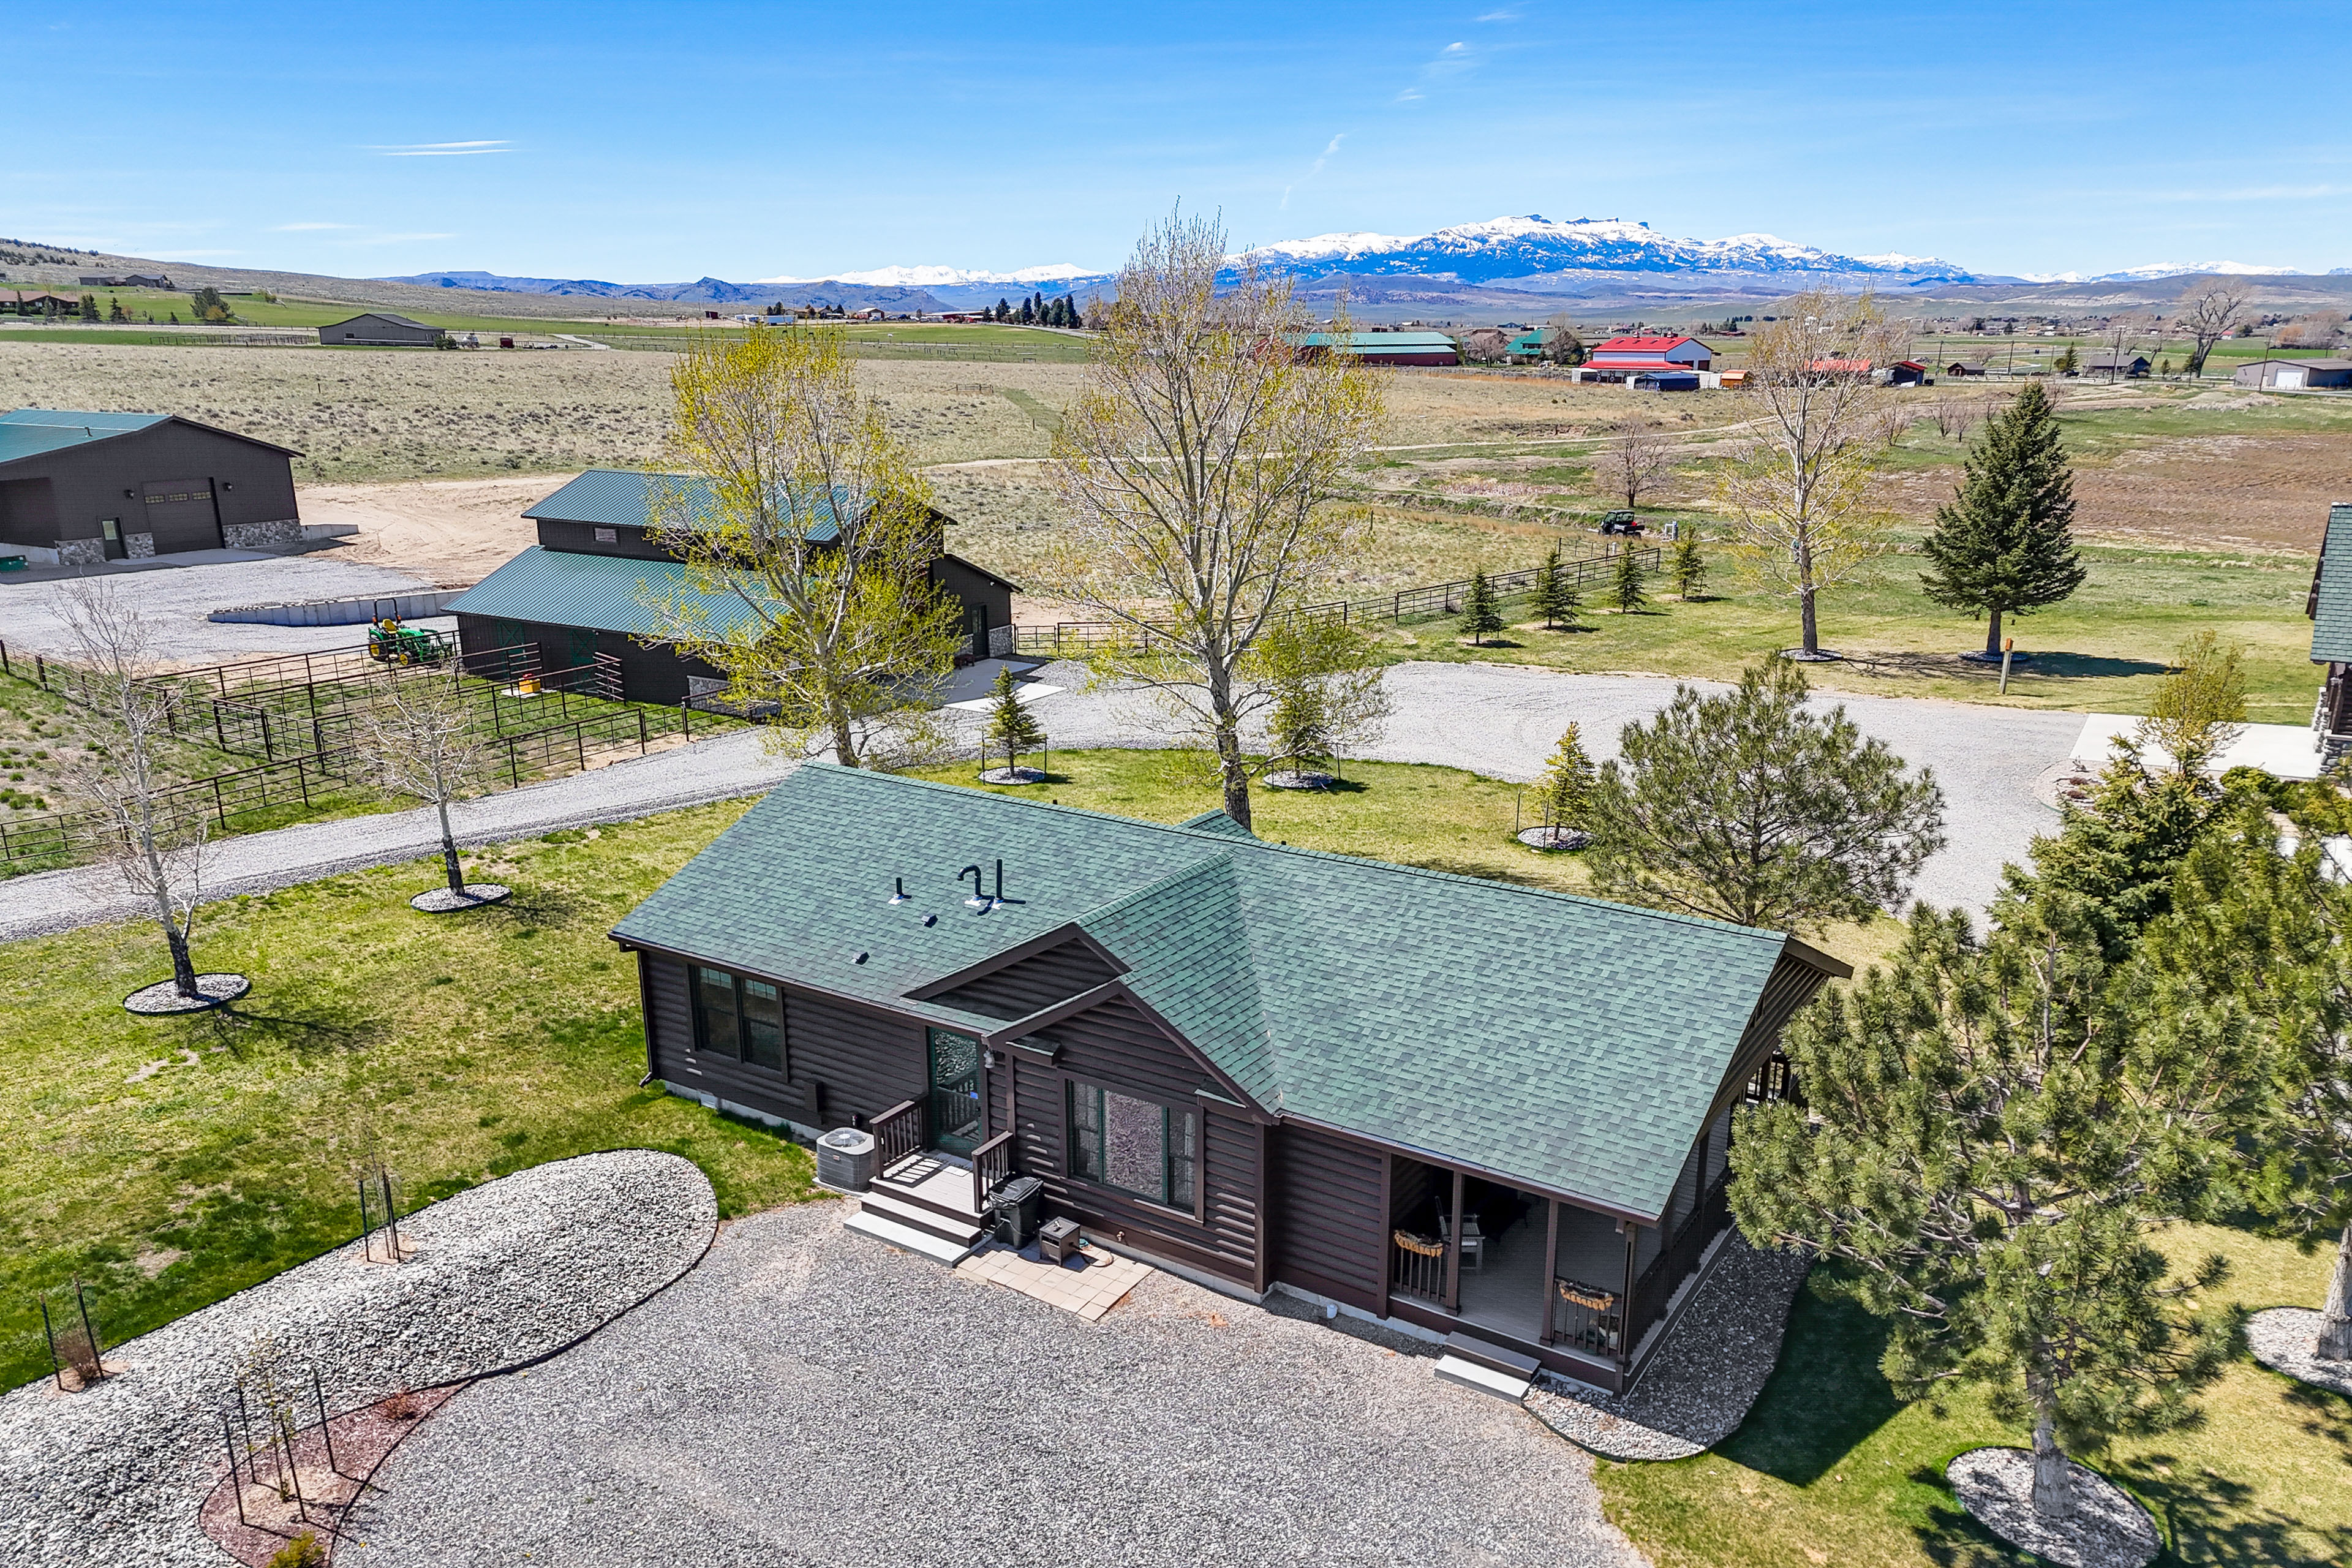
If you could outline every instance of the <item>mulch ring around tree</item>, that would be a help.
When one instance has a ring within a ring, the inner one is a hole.
[[[191,997],[181,994],[174,981],[167,980],[137,990],[125,998],[122,1005],[131,1014],[147,1016],[167,1016],[200,1012],[220,1007],[244,997],[252,987],[248,977],[228,973],[214,973],[196,975],[197,996]]]
[[[2273,1308],[2252,1314],[2246,1327],[2249,1348],[2258,1362],[2289,1377],[2352,1398],[2352,1362],[2320,1359],[2315,1353],[2322,1316],[2317,1310],[2297,1308]]]
[[[2032,1500],[2033,1458],[2030,1451],[2008,1447],[1982,1447],[1960,1454],[1945,1470],[1961,1507],[1998,1538],[2065,1568],[2142,1568],[2155,1559],[2164,1546],[2158,1528],[2147,1511],[2124,1489],[2077,1463],[2068,1462],[2076,1512],[2070,1521],[2048,1520],[2036,1510]]]
[[[1520,831],[1516,837],[1518,842],[1530,847],[1545,851],[1567,851],[1585,848],[1591,841],[1591,836],[1583,830],[1560,826],[1537,826]]]
[[[1263,781],[1267,787],[1284,790],[1328,790],[1338,782],[1336,774],[1310,770],[1285,770],[1265,773]]]
[[[263,1443],[257,1455],[238,1454],[234,1477],[226,1448],[215,1468],[221,1479],[200,1507],[203,1531],[232,1557],[251,1568],[265,1568],[273,1556],[307,1531],[312,1534],[331,1560],[347,1511],[366,1489],[382,1462],[422,1421],[467,1384],[462,1382],[418,1393],[403,1393],[331,1418],[323,1441],[320,1426],[308,1427],[295,1436],[289,1473],[284,1447]]]
[[[511,889],[505,885],[467,883],[461,895],[444,886],[418,895],[410,900],[412,908],[429,914],[457,912],[504,902],[511,896]]]
[[[988,770],[978,774],[981,783],[1000,785],[1024,785],[1046,782],[1048,775],[1042,770],[1022,767],[1011,767]]]

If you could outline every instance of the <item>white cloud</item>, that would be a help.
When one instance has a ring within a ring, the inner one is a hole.
[[[1444,55],[1451,55],[1465,52],[1467,46],[1460,41],[1447,45],[1441,53]]]
[[[1518,19],[1519,13],[1505,10],[1496,10],[1480,15],[1474,19],[1479,23],[1494,23],[1510,21]]]
[[[274,226],[273,232],[300,232],[339,230],[354,228],[359,226],[327,222],[310,221],[289,223]]]
[[[505,140],[371,146],[368,150],[383,156],[404,157],[446,157],[479,155],[507,153],[516,150]]]
[[[1421,100],[1424,96],[1418,89],[1407,88],[1399,93],[1393,102],[1409,102]]]

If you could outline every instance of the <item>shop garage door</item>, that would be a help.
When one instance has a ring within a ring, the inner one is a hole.
[[[129,527],[152,532],[157,554],[219,548],[222,539],[214,496],[214,484],[208,478],[149,483],[143,487],[145,522]]]

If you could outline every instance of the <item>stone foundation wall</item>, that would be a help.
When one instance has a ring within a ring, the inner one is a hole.
[[[1011,658],[1017,652],[1017,627],[1008,625],[989,628],[989,656],[998,658]]]
[[[153,533],[150,532],[127,533],[123,537],[127,557],[131,559],[146,559],[154,557],[156,553]]]
[[[298,518],[247,523],[223,524],[222,531],[224,546],[234,549],[260,549],[297,542],[304,538],[302,526]]]
[[[55,546],[60,565],[79,566],[102,564],[106,558],[104,541],[98,539],[57,540]]]

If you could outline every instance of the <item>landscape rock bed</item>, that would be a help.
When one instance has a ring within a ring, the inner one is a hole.
[[[318,1368],[331,1412],[369,1405],[403,1388],[429,1388],[530,1363],[573,1343],[687,1272],[705,1252],[716,1229],[716,1197],[698,1168],[674,1154],[630,1149],[553,1163],[485,1184],[402,1219],[403,1237],[423,1240],[418,1255],[404,1264],[363,1261],[357,1241],[107,1352],[124,1370],[83,1394],[60,1394],[47,1379],[0,1395],[0,1560],[58,1568],[130,1563],[218,1566],[221,1550],[203,1533],[201,1510],[226,1468],[219,1410],[257,1335],[274,1335],[291,1366]]]
[[[2352,1363],[2318,1359],[2316,1347],[2322,1314],[2311,1309],[2274,1308],[2253,1313],[2247,1323],[2248,1345],[2258,1363],[2300,1381],[2352,1398]]]
[[[511,889],[505,885],[491,883],[467,883],[463,894],[454,893],[445,886],[417,895],[410,900],[411,906],[422,912],[436,914],[459,912],[505,902],[511,895]]]
[[[1801,1256],[1754,1248],[1734,1231],[1722,1241],[1723,1252],[1666,1339],[1653,1353],[1630,1390],[1615,1395],[1547,1373],[1527,1396],[1527,1407],[1550,1428],[1587,1449],[1621,1460],[1669,1460],[1692,1457],[1730,1436],[1745,1419],[1777,1362],[1790,1308],[1811,1264]]]
[[[2163,1548],[2159,1531],[2147,1511],[2120,1488],[2081,1465],[2069,1462],[2076,1509],[2071,1521],[2046,1521],[2032,1506],[2032,1454],[2017,1448],[1986,1447],[1963,1453],[1948,1465],[1946,1473],[1962,1507],[1997,1537],[2065,1568],[2144,1568]]]
[[[182,995],[175,981],[168,980],[143,987],[126,997],[122,1005],[128,1012],[145,1016],[167,1016],[210,1010],[240,999],[250,991],[250,981],[244,975],[224,973],[209,973],[195,976],[197,997]]]

